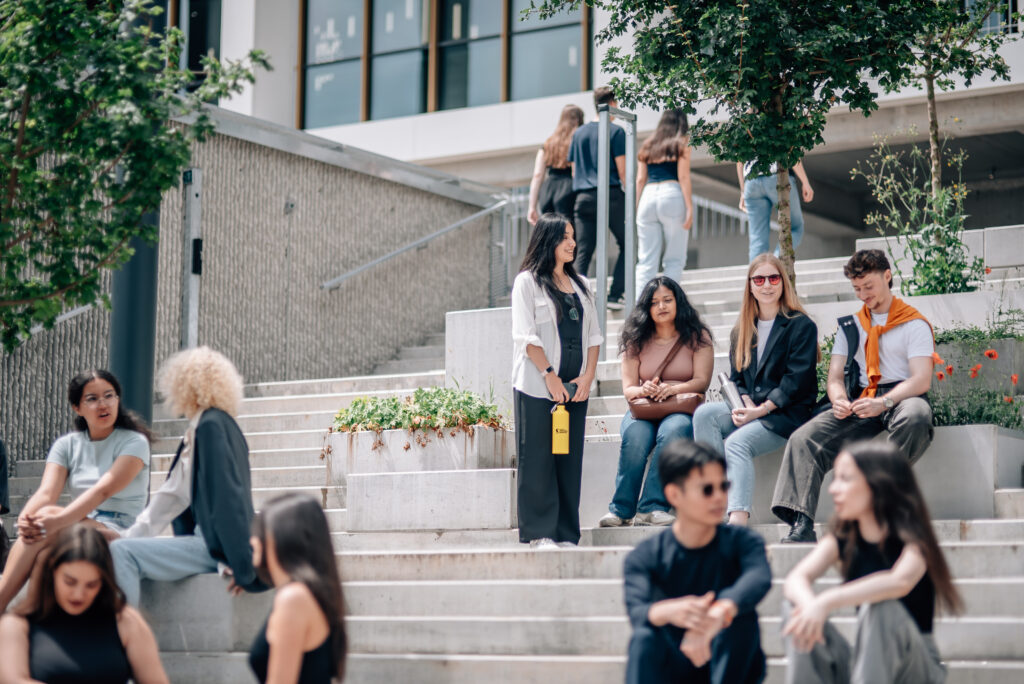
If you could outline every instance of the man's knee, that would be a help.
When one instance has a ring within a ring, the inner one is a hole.
[[[931,430],[933,415],[929,402],[919,397],[912,397],[901,401],[898,415],[894,421],[896,427],[913,430]]]

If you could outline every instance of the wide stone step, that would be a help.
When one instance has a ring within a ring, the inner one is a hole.
[[[309,429],[305,430],[291,430],[248,432],[244,436],[251,451],[276,451],[286,449],[305,449],[322,448],[326,434],[326,429]],[[158,438],[152,445],[153,452],[161,454],[174,454],[181,440],[181,435]]]
[[[311,429],[326,430],[333,422],[337,409],[291,413],[240,415],[235,419],[243,433],[257,432],[288,431]],[[153,432],[162,438],[171,437],[179,440],[187,428],[187,420],[165,420],[154,420]]]
[[[1000,489],[995,491],[995,507],[997,517],[1004,518],[1020,518],[1024,517],[1024,489]]]
[[[295,466],[268,468],[254,468],[250,469],[251,483],[252,488],[311,487],[329,486],[329,472],[324,464],[310,466]],[[158,472],[151,473],[151,490],[156,491],[166,479],[168,472]]]
[[[441,362],[442,366],[445,354],[445,349],[443,343],[439,345],[409,346],[401,348],[398,357],[399,360],[415,359],[428,359]]]
[[[281,449],[269,450],[249,450],[249,460],[251,468],[273,468],[294,467],[325,466],[325,460],[321,458],[322,448]],[[154,455],[151,460],[151,468],[160,471],[168,471],[174,457],[173,453],[169,454]]]
[[[297,493],[313,498],[325,509],[346,509],[346,488],[342,486],[283,486],[261,488],[253,487],[252,492],[252,498],[254,509],[260,511],[269,501],[277,496],[288,493]]]
[[[345,377],[330,379],[318,379],[262,383],[246,385],[244,389],[245,397],[273,397],[303,395],[312,395],[394,390],[409,390],[419,387],[443,386],[445,379],[444,372],[440,370],[433,370],[429,372]]]
[[[414,388],[383,390],[360,390],[344,393],[247,398],[243,401],[240,411],[241,415],[268,415],[334,411],[348,407],[354,399],[366,397],[395,397],[402,398],[412,395]]]
[[[385,361],[374,368],[374,373],[384,375],[407,374],[418,374],[445,368],[443,355],[439,358],[421,358],[394,360]]]

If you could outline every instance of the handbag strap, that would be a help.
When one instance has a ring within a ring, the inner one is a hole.
[[[662,374],[667,367],[678,353],[684,345],[681,334],[657,370],[655,374],[654,378],[661,380]]]

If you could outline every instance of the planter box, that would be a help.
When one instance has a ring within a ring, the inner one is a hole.
[[[433,432],[419,433],[415,436],[406,430],[387,430],[378,435],[372,432],[344,433],[332,433],[329,437],[331,452],[327,457],[331,481],[341,484],[352,474],[492,469],[512,467],[513,439],[509,431],[477,426],[471,432],[457,431],[453,437],[448,431],[441,436]],[[417,441],[416,436],[427,441],[423,446]]]

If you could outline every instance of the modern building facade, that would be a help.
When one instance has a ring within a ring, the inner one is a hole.
[[[593,39],[607,17],[600,11],[585,7],[544,20],[524,14],[531,0],[178,0],[170,11],[206,28],[194,39],[223,58],[236,58],[255,48],[268,52],[275,70],[259,76],[255,85],[222,107],[307,131],[330,140],[439,169],[483,183],[514,189],[528,185],[535,153],[554,126],[561,108],[570,101],[592,112],[591,88],[607,80],[600,67],[605,48]],[[969,228],[1020,222],[1024,200],[1024,42],[1012,41],[1003,48],[1012,78],[1007,82],[977,78],[970,88],[961,83],[940,94],[939,105],[944,132],[954,137],[952,144],[967,149]],[[865,237],[864,218],[873,205],[866,186],[850,181],[850,168],[869,154],[876,134],[896,135],[896,142],[923,141],[928,127],[922,90],[909,89],[880,97],[880,109],[868,119],[838,107],[831,116],[823,144],[804,160],[817,196],[805,209],[808,231],[800,257],[827,256],[847,251],[856,237]],[[694,192],[727,208],[739,201],[734,165],[717,163],[699,148],[693,158]],[[691,266],[707,266],[742,261],[741,237],[708,225],[698,225]],[[654,128],[658,112],[639,111],[638,125],[641,136]],[[1024,9],[1024,0],[1005,0],[1006,16]],[[1013,23],[1007,29],[1016,39],[1022,26]],[[211,43],[219,25],[219,46]],[[993,31],[1002,18],[992,18]],[[212,20],[199,21],[205,11]]]

